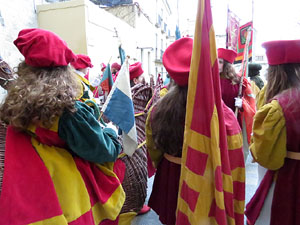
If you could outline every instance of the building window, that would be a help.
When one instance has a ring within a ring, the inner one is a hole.
[[[160,54],[161,52],[160,56],[160,60],[162,60],[162,57],[164,52],[163,39],[161,39],[161,50]]]
[[[155,36],[156,40],[155,41],[155,59],[159,58],[158,57],[158,35],[156,32]]]

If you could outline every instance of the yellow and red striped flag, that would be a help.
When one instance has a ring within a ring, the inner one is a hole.
[[[215,39],[215,35],[213,27],[210,0],[199,0],[198,7],[189,81],[184,139],[180,183],[178,197],[177,216],[176,225],[200,225],[204,224],[233,225],[242,225],[244,218],[245,182],[245,174],[244,161],[242,149],[242,140],[241,131],[237,121],[232,111],[225,105],[221,99],[220,81],[218,69],[218,63]]]

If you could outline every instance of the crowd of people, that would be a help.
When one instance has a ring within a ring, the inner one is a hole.
[[[129,66],[129,74],[138,140],[138,147],[132,156],[124,154],[122,140],[118,133],[104,122],[100,122],[100,107],[94,97],[98,97],[101,90],[100,79],[90,79],[89,70],[93,65],[89,56],[82,54],[74,54],[64,41],[53,32],[40,29],[23,29],[13,43],[25,59],[13,70],[0,58],[0,197],[0,224],[117,224],[129,224],[136,215],[146,213],[152,208],[158,215],[162,224],[175,225],[179,182],[182,164],[181,160],[184,137],[190,66],[193,46],[193,39],[186,37],[178,39],[167,48],[163,55],[163,64],[168,74],[169,83],[165,87],[160,79],[155,83],[151,76],[149,85],[145,80],[142,62],[135,62]],[[244,164],[250,153],[254,161],[260,165],[258,190],[246,207],[245,213],[248,225],[257,224],[300,224],[297,200],[298,173],[300,156],[299,130],[300,110],[299,103],[300,97],[300,40],[289,41],[273,41],[264,43],[269,66],[266,85],[259,76],[261,65],[252,63],[248,66],[250,80],[233,66],[237,53],[229,49],[219,48],[217,52],[224,119],[227,130],[238,130],[234,137],[243,141],[243,146],[235,157],[229,157],[229,165]],[[147,194],[147,179],[155,174],[151,195],[147,206],[145,202]],[[115,81],[121,68],[121,64],[113,63],[111,69],[113,81]],[[234,186],[234,192],[245,193],[245,186]],[[245,170],[239,170],[235,175],[244,181]],[[236,144],[235,139],[226,139],[229,146]],[[256,96],[256,106],[250,98]],[[233,224],[244,224],[239,221]],[[103,73],[106,65],[102,66]],[[241,207],[236,203],[235,208]]]

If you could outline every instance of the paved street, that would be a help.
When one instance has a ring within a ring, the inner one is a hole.
[[[255,163],[251,163],[252,159],[251,157],[248,157],[246,164],[246,203],[250,200],[256,189],[257,181],[257,164]],[[132,225],[162,225],[159,220],[157,214],[152,210],[144,215],[137,216],[134,220],[133,219]],[[153,176],[152,178],[148,180],[148,192],[146,201],[148,201],[150,195],[153,182]]]

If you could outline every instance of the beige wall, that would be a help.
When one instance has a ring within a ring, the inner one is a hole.
[[[37,6],[37,12],[38,24],[39,28],[50,30],[54,32],[67,42],[68,46],[76,53],[87,54],[86,22],[85,17],[85,0],[75,0],[71,1],[63,2],[53,4],[49,4],[41,5]]]
[[[98,6],[87,0],[71,0],[73,1],[62,2],[37,6],[38,16],[38,22],[39,28],[50,30],[54,32],[60,36],[76,54],[84,54],[89,55],[94,66],[90,71],[90,76],[96,76],[100,73],[101,63],[107,64],[111,58],[110,63],[116,62],[120,63],[118,48],[120,42],[128,56],[129,54],[132,58],[136,58],[136,42],[134,29],[125,22],[102,9]],[[119,38],[116,37],[115,28],[118,32]]]
[[[17,38],[19,31],[25,28],[33,28],[37,27],[37,22],[34,1],[30,0],[0,0],[0,10],[3,23],[4,25],[0,24],[0,54],[4,60],[8,62],[12,68],[13,67],[17,66],[22,59],[23,61],[23,57],[13,43],[13,41]],[[35,0],[36,3],[40,2],[40,0]]]

